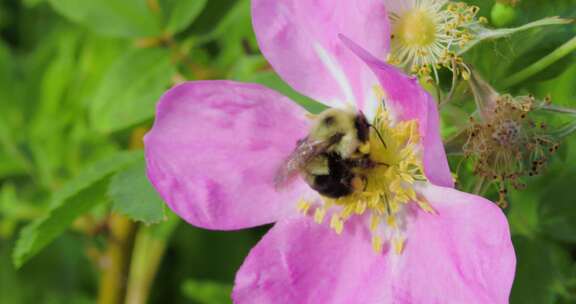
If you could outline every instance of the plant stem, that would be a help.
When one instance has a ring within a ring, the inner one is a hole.
[[[576,115],[576,109],[569,108],[557,106],[555,105],[543,105],[539,107],[540,109],[552,112],[563,113],[565,114]]]
[[[133,252],[128,283],[128,289],[125,304],[132,304],[147,303],[149,298],[150,290],[164,254],[171,235],[179,222],[179,219],[173,214],[169,213],[167,220],[161,223],[146,227],[141,227],[138,232],[136,237],[136,241]]]
[[[458,79],[458,75],[456,71],[456,63],[454,58],[452,61],[452,78],[451,87],[449,92],[446,98],[440,102],[439,108],[441,108],[452,100],[456,87]]]
[[[572,124],[567,125],[562,128],[558,130],[557,130],[555,135],[559,138],[562,139],[567,136],[572,134],[572,133],[576,131],[576,123],[572,123]]]
[[[140,228],[136,238],[136,243],[134,248],[130,270],[130,275],[128,283],[128,289],[125,304],[134,304],[147,303],[151,286],[160,264],[161,259],[166,249],[166,241],[152,236],[149,230],[145,228]]]
[[[543,70],[547,67],[565,56],[569,54],[576,49],[576,36],[570,40],[562,45],[546,56],[524,69],[513,75],[507,79],[503,81],[503,87],[509,87],[519,83]]]
[[[130,258],[131,252],[133,246],[136,229],[136,224],[125,217],[118,214],[112,213],[110,217],[110,236],[108,242],[108,247],[106,252],[101,261],[103,272],[101,276],[97,304],[121,304],[126,292],[126,280],[128,276]]]

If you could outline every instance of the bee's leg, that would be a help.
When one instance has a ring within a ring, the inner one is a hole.
[[[375,167],[376,163],[374,163],[368,156],[360,158],[351,160],[348,161],[350,166],[360,168],[367,169]]]

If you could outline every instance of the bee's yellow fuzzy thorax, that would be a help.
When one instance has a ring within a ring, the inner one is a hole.
[[[313,217],[317,223],[322,223],[325,217],[330,216],[330,226],[338,234],[342,233],[346,221],[355,215],[365,218],[372,233],[372,242],[375,252],[381,252],[386,241],[388,241],[396,253],[401,253],[405,240],[400,226],[404,226],[400,222],[405,220],[406,214],[405,206],[409,203],[413,202],[426,212],[433,212],[431,206],[424,200],[416,194],[413,186],[415,181],[426,181],[423,173],[418,125],[416,120],[405,121],[394,124],[385,108],[380,107],[373,125],[378,132],[371,130],[369,143],[370,159],[377,164],[372,168],[360,169],[359,174],[365,177],[354,193],[338,199],[324,198],[321,204],[315,206],[311,203],[304,200],[299,202],[299,208],[303,213],[310,214],[313,208]]]

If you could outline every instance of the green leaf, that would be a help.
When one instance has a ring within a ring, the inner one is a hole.
[[[45,1],[46,0],[23,0],[24,5],[31,8],[36,6]]]
[[[169,209],[165,211],[165,220],[158,224],[144,227],[142,229],[147,231],[151,237],[159,240],[166,241],[170,238],[177,227],[177,225],[183,221],[174,213]]]
[[[13,64],[14,59],[10,49],[7,45],[4,44],[2,40],[0,40],[0,95],[2,104],[9,104],[5,101],[10,100],[12,91],[10,84],[12,83],[13,79],[12,71],[14,63]]]
[[[465,52],[477,44],[484,40],[497,39],[509,36],[513,34],[535,28],[553,25],[563,25],[568,24],[572,21],[568,19],[564,19],[557,17],[547,17],[536,21],[528,23],[518,27],[513,28],[491,29],[480,26],[476,27],[476,33],[474,39],[458,52],[461,54]]]
[[[576,208],[574,196],[570,189],[574,188],[574,178],[576,170],[567,168],[563,172],[557,175],[554,179],[555,182],[550,184],[548,187],[541,190],[540,219],[542,230],[550,237],[557,240],[576,243]]]
[[[307,110],[312,113],[318,113],[327,108],[322,104],[302,95],[295,91],[287,84],[275,73],[270,71],[271,72],[263,72],[256,74],[251,77],[250,81],[262,84],[268,87],[278,91],[295,101]]]
[[[548,16],[553,16],[557,15],[564,18],[574,18],[576,15],[576,8],[574,0],[556,0],[552,1],[530,0],[523,0],[518,2],[516,9],[521,13],[515,23],[520,24]]]
[[[556,241],[576,243],[576,223],[574,220],[576,217],[576,205],[571,191],[576,170],[572,165],[576,160],[576,137],[572,136],[567,138],[567,140],[561,143],[561,151],[564,151],[564,158],[559,155],[554,155],[550,161],[550,165],[544,173],[529,184],[529,189],[539,201],[537,212],[539,227],[539,231],[547,237]]]
[[[241,57],[232,68],[226,78],[241,81],[259,83],[277,91],[290,98],[312,113],[318,113],[325,109],[325,106],[305,96],[300,94],[294,90],[287,84],[272,70],[263,70],[268,68],[268,65],[264,57],[260,55]]]
[[[250,4],[249,0],[228,1],[214,0],[207,4],[207,8],[208,14],[202,14],[193,28],[200,28],[208,26],[208,30],[204,33],[194,33],[193,42],[198,45],[214,40],[219,47],[216,62],[210,63],[219,67],[226,68],[236,63],[238,59],[250,53],[255,53],[258,48],[254,32],[251,25]],[[210,10],[212,5],[226,6],[232,4],[223,16],[214,16]],[[219,3],[220,1],[227,2],[227,4]]]
[[[115,172],[136,161],[143,158],[141,150],[131,152],[123,152],[116,154],[109,158],[97,162],[84,171],[78,176],[67,183],[61,190],[54,194],[51,211],[45,216],[31,223],[22,230],[13,253],[13,262],[16,267],[20,267],[32,257],[62,234],[76,218],[90,210],[95,206],[104,201],[109,176]]]
[[[192,34],[198,42],[205,42],[216,38],[226,33],[226,31],[231,25],[244,26],[239,21],[249,10],[249,5],[246,5],[247,0],[236,0],[232,1],[228,0],[211,0],[206,2],[206,7],[195,21],[194,25],[190,30],[190,34]]]
[[[109,189],[109,194],[112,200],[113,210],[117,212],[125,215],[136,221],[141,221],[147,224],[157,223],[166,219],[163,201],[150,183],[146,175],[144,162],[137,162],[117,174],[112,178]]]
[[[95,206],[105,201],[106,180],[101,180],[92,186],[77,193],[73,196],[66,200],[64,204],[52,209],[48,215],[40,220],[35,221],[24,228],[21,232],[13,254],[13,262],[15,267],[19,268],[31,258],[62,234],[77,217],[89,211]]]
[[[135,151],[126,151],[117,153],[109,157],[96,162],[85,170],[77,177],[70,181],[59,191],[54,195],[52,207],[58,206],[80,191],[90,186],[100,180],[120,170],[133,163],[143,159],[143,152],[139,150]]]
[[[574,105],[574,96],[576,96],[576,86],[574,86],[574,79],[576,79],[576,65],[573,65],[555,78],[535,84],[532,92],[537,96],[545,96],[550,94],[555,105],[563,105],[573,107]]]
[[[251,24],[250,1],[246,0],[240,0],[222,22],[217,27],[215,32],[220,34],[217,37],[217,42],[221,47],[222,51],[218,55],[218,66],[227,67],[233,64],[237,61],[239,56],[245,56],[251,53],[255,53],[258,49],[258,45],[256,41],[254,32]]]
[[[22,111],[25,106],[24,102],[19,97],[18,90],[22,84],[18,78],[17,70],[19,68],[16,56],[10,48],[0,39],[0,106],[2,109],[2,119],[12,127],[5,130],[0,130],[3,133],[18,133],[12,128],[17,128],[17,124],[20,124],[22,120]]]
[[[514,190],[510,191],[510,206],[508,216],[512,234],[519,234],[530,237],[534,236],[538,231],[539,227],[538,216],[538,207],[540,202],[537,191],[530,191],[534,189],[530,188],[523,191],[521,190]]]
[[[0,40],[0,105],[3,114],[0,118],[0,178],[15,174],[21,174],[31,170],[30,164],[20,151],[15,133],[19,129],[19,125],[21,114],[20,103],[16,96],[15,89],[16,84],[14,71],[15,65],[15,59],[7,45]]]
[[[0,117],[0,178],[16,174],[20,174],[32,171],[32,166],[28,159],[23,155],[19,149],[16,141],[10,132],[10,127],[3,121],[3,117]]]
[[[171,78],[175,72],[175,68],[172,64],[169,51],[164,49],[137,49],[130,52],[115,62],[105,76],[94,96],[91,109],[91,121],[100,132],[110,132],[119,130],[153,117],[156,103],[164,90],[168,88]]]
[[[187,280],[182,287],[183,293],[190,299],[201,304],[220,304],[231,303],[230,295],[232,291],[232,286],[227,284],[209,281]]]
[[[504,82],[513,74],[523,69],[542,58],[573,37],[570,25],[562,25],[567,20],[551,17],[542,19],[529,23],[524,22],[520,27],[508,29],[484,30],[475,41],[483,41],[483,43],[475,44],[468,44],[468,48],[476,45],[464,54],[465,61],[475,67],[485,79],[495,86],[499,90],[505,88]],[[570,65],[560,60],[538,75],[531,78],[531,80],[540,80],[550,78],[549,76],[557,74]],[[497,38],[502,35],[508,35],[514,33],[505,39],[487,39],[490,38]],[[539,27],[541,24],[557,24],[552,26]]]
[[[206,4],[206,0],[165,0],[161,2],[163,12],[166,17],[166,24],[164,30],[171,34],[177,33],[183,30],[194,21],[204,8]]]
[[[558,258],[559,254],[555,251],[563,251],[559,247],[542,239],[531,239],[523,237],[513,237],[514,246],[517,256],[517,266],[515,279],[511,294],[510,303],[515,304],[540,304],[555,303],[555,299],[556,295],[554,289],[558,282],[562,280],[564,275],[562,265],[565,262]]]
[[[145,0],[84,0],[80,1],[76,0],[49,0],[50,3],[57,12],[74,21],[83,25],[100,34],[105,35],[119,37],[135,37],[156,36],[161,34],[160,18],[158,13],[152,11]]]
[[[80,35],[72,31],[67,32],[62,32],[59,37],[57,53],[47,66],[40,85],[39,100],[33,122],[33,133],[41,136],[52,133],[58,129],[63,123],[62,114],[66,95],[72,81],[77,75],[76,69],[77,63],[75,56],[77,51]],[[52,121],[50,124],[46,123],[46,119],[51,119],[60,114],[60,119],[56,122]]]

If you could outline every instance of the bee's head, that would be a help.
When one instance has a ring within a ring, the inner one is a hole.
[[[337,109],[333,108],[324,111],[314,117],[314,122],[311,129],[309,137],[311,140],[326,141],[332,141],[336,142],[327,150],[338,153],[344,158],[351,157],[358,149],[360,145],[368,141],[369,125],[362,113],[348,110]]]

